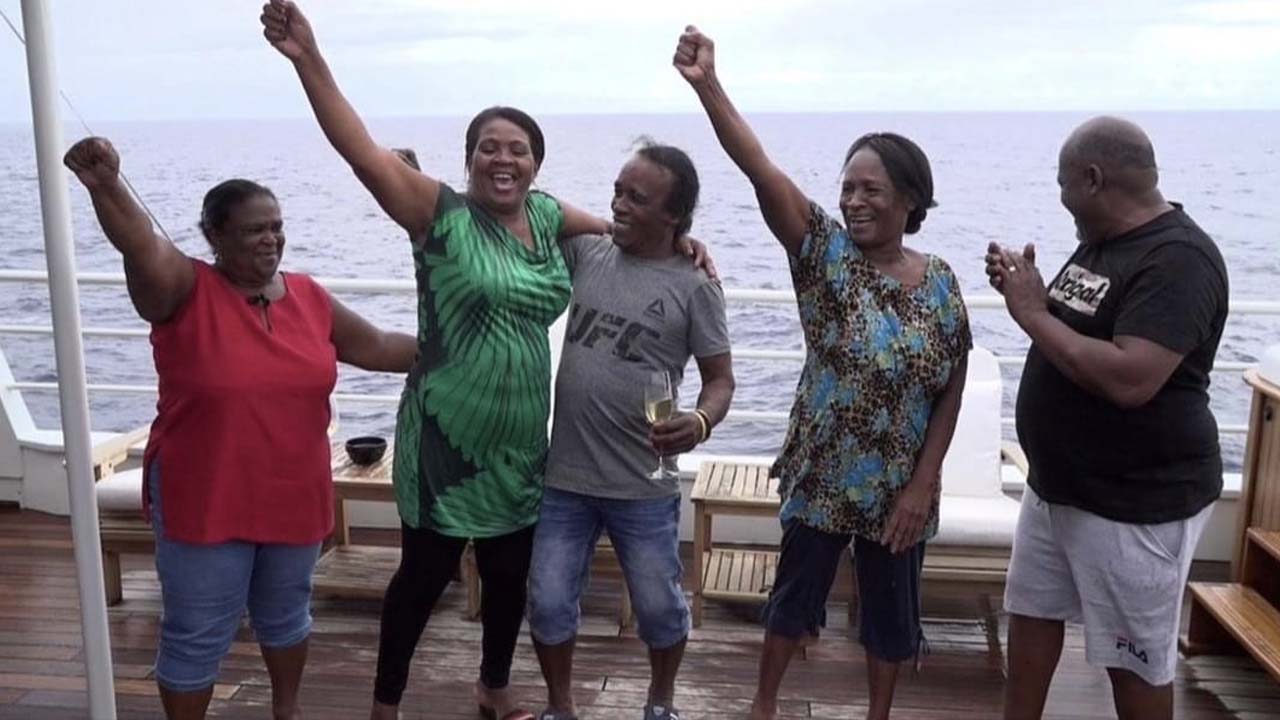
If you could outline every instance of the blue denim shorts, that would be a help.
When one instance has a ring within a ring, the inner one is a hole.
[[[686,638],[691,628],[690,614],[681,583],[683,569],[679,556],[679,495],[655,499],[627,500],[601,498],[547,488],[543,498],[539,520],[534,537],[529,583],[528,619],[533,637],[542,644],[557,645],[576,636],[580,615],[579,601],[588,579],[591,559],[602,531],[608,532],[628,586],[638,626],[638,637],[654,650],[673,646]]]
[[[155,673],[158,684],[177,692],[199,691],[215,683],[221,660],[229,651],[247,607],[257,642],[264,648],[288,648],[308,638],[312,622],[310,612],[311,581],[321,544],[299,545],[261,544],[233,541],[207,545],[178,542],[165,537],[160,503],[160,471],[154,463],[149,474],[149,490],[156,547],[155,560],[161,588],[163,610]]]
[[[774,585],[764,612],[764,623],[769,632],[789,638],[818,635],[826,620],[826,604],[843,551],[853,542],[853,561],[859,599],[859,638],[865,649],[874,657],[891,662],[900,662],[916,656],[924,640],[921,624],[920,578],[925,548],[922,542],[898,554],[892,554],[886,546],[871,540],[846,534],[831,534],[791,519],[785,523],[780,557]]]

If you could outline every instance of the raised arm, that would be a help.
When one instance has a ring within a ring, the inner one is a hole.
[[[808,225],[809,201],[796,185],[772,162],[746,120],[739,114],[717,79],[714,64],[714,43],[692,26],[688,26],[680,38],[673,61],[676,68],[696,92],[723,148],[753,185],[765,220],[771,231],[791,255],[798,255]]]
[[[89,192],[98,220],[107,238],[122,253],[129,296],[139,315],[150,323],[160,323],[169,319],[188,297],[194,285],[194,269],[189,258],[168,240],[155,233],[151,222],[129,193],[119,175],[120,159],[112,144],[104,138],[88,137],[77,142],[64,156],[64,163]]]
[[[333,317],[331,339],[336,349],[339,361],[367,370],[403,373],[409,372],[416,358],[417,346],[414,337],[404,333],[384,331],[374,325],[330,295]]]
[[[318,122],[327,138],[388,215],[415,238],[430,228],[439,191],[438,182],[408,165],[393,151],[375,143],[361,119],[343,95],[320,52],[309,22],[291,0],[273,0],[263,8],[261,18],[265,36],[276,49],[293,63]]]

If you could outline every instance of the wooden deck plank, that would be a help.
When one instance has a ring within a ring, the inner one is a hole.
[[[57,544],[70,538],[66,519],[0,509],[0,537],[40,539],[36,547],[0,551],[0,575],[6,587],[0,598],[0,720],[79,720],[86,716],[73,560],[70,550]],[[935,609],[969,604],[968,599],[929,595],[926,587],[925,630],[933,649],[919,675],[903,672],[896,698],[895,717],[948,720],[996,717],[1003,687],[999,665],[991,662],[982,628],[973,618],[933,617]],[[617,571],[602,563],[583,601],[583,625],[576,649],[575,686],[584,719],[637,717],[650,678],[646,653],[633,628],[619,629],[615,619],[621,583]],[[367,716],[379,625],[378,600],[315,600],[315,621],[303,694],[303,711],[308,720],[336,720]],[[742,718],[753,692],[762,632],[755,620],[759,604],[708,602],[704,624],[691,634],[676,692],[685,718]],[[479,662],[479,625],[461,619],[464,596],[461,584],[452,584],[430,622],[418,650],[403,708],[404,720],[474,720],[471,689]],[[865,714],[865,660],[842,608],[831,607],[823,639],[793,662],[782,690],[781,718],[850,718]],[[154,656],[160,604],[154,568],[148,556],[125,557],[124,602],[108,611],[117,679],[118,720],[152,719],[161,715],[148,667]],[[1280,689],[1257,664],[1245,657],[1204,657],[1180,661],[1174,691],[1179,720],[1218,720],[1273,717],[1280,704]],[[271,686],[250,631],[244,627],[224,663],[209,717],[237,720],[266,717]],[[1105,673],[1084,663],[1082,634],[1070,628],[1045,717],[1067,720],[1113,717]],[[544,687],[527,632],[521,637],[512,672],[512,688],[526,707],[539,710],[545,702]],[[758,589],[776,570],[774,553],[763,553],[739,566],[740,589]],[[848,590],[846,579],[832,596],[839,603]],[[733,573],[733,565],[719,560],[715,571]]]

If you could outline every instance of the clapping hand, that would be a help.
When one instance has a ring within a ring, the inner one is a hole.
[[[989,245],[985,261],[990,284],[1003,295],[1010,314],[1017,322],[1028,313],[1044,310],[1047,306],[1047,289],[1035,262],[1035,245],[1028,243],[1020,254],[1010,251],[993,242]]]

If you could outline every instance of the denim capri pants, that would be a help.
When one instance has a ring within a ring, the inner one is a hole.
[[[159,463],[152,463],[148,487],[156,549],[155,561],[160,583],[163,606],[159,647],[155,667],[156,681],[164,688],[178,692],[200,691],[215,684],[221,661],[232,645],[247,607],[254,635],[262,648],[289,648],[307,639],[311,626],[310,601],[312,577],[321,544],[293,545],[231,541],[214,544],[188,544],[166,538],[161,507]]]

